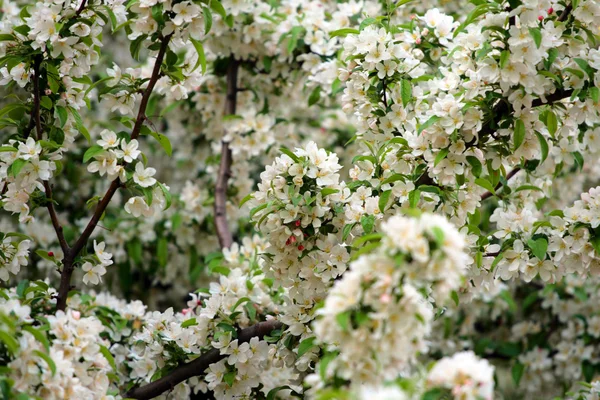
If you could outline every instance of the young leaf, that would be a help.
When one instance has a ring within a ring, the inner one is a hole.
[[[542,37],[541,29],[538,27],[536,28],[529,28],[529,32],[533,39],[535,43],[537,48],[539,49],[541,45]]]
[[[400,83],[401,85],[401,95],[403,106],[405,107],[408,105],[412,98],[412,85],[410,81],[406,79],[402,79]]]
[[[94,145],[88,149],[84,154],[83,159],[83,163],[87,163],[90,159],[99,154],[104,152],[104,150],[101,146],[97,145]]]
[[[493,194],[494,195],[496,195],[494,187],[492,185],[487,179],[483,178],[479,178],[475,180],[475,184],[476,184],[482,187]]]
[[[513,150],[517,150],[522,144],[525,138],[525,126],[522,120],[518,118],[515,122],[514,127],[514,146]]]
[[[531,239],[528,240],[527,244],[532,251],[533,254],[540,260],[545,260],[548,246],[548,242],[546,238],[541,237],[535,240]]]
[[[207,69],[206,62],[205,54],[204,50],[203,45],[201,42],[190,37],[189,39],[192,43],[198,55],[198,59],[193,69],[194,70],[196,70],[200,65],[202,68],[202,73],[205,74]]]
[[[316,338],[315,337],[311,337],[301,341],[298,347],[298,358],[305,354],[307,352],[311,349],[316,346],[314,343]]]
[[[392,192],[391,190],[387,190],[380,194],[379,200],[378,203],[378,207],[381,213],[383,213],[389,201],[390,196]]]

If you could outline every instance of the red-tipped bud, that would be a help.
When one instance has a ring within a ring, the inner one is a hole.
[[[543,21],[544,19],[545,18],[541,15],[539,15],[538,18],[539,21]]]
[[[295,226],[298,227],[300,227],[301,223],[301,222],[300,220],[296,220],[295,222]]]
[[[306,248],[302,245],[300,245],[297,247],[299,251],[302,251]]]
[[[54,257],[54,253],[51,251],[50,251],[47,253],[49,257]]]
[[[551,7],[547,10],[548,14],[552,14],[554,11],[553,7]]]

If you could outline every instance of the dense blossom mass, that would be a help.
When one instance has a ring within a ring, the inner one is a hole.
[[[5,399],[307,399],[465,400],[525,398],[588,400],[600,398],[600,185],[600,0],[129,0],[0,0],[0,391]]]

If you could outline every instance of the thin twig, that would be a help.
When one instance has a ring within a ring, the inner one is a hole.
[[[63,262],[64,266],[61,275],[61,280],[58,292],[57,301],[57,310],[64,310],[66,306],[66,302],[71,285],[70,284],[71,278],[74,268],[74,260],[85,245],[98,224],[104,212],[108,206],[113,196],[121,185],[118,177],[111,184],[102,199],[98,204],[94,213],[83,232],[71,249],[65,256]],[[131,139],[135,139],[140,136],[141,129],[146,118],[145,114],[149,99],[159,77],[162,63],[168,47],[172,35],[168,35],[162,39],[161,44],[154,66],[152,74],[141,101],[136,121],[131,134]]]
[[[215,220],[215,226],[221,248],[229,248],[233,243],[233,237],[228,225],[226,209],[228,181],[231,175],[231,170],[232,156],[228,141],[222,140],[221,157],[217,180],[215,190],[215,202],[214,206]],[[227,90],[225,106],[225,115],[232,115],[236,113],[237,91],[237,79],[239,67],[239,61],[232,57],[229,63],[227,73]]]
[[[178,384],[192,377],[202,375],[208,367],[226,357],[226,354],[221,354],[218,349],[213,349],[188,363],[180,365],[163,377],[146,385],[131,390],[123,397],[141,400],[151,399],[169,390],[171,390]],[[283,327],[282,323],[274,319],[268,321],[262,322],[240,331],[237,338],[239,344],[250,341],[254,337],[262,338],[274,330]]]

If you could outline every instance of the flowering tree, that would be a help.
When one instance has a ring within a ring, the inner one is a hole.
[[[0,389],[5,399],[288,399],[461,399],[532,398],[597,399],[600,394],[600,205],[600,159],[600,2],[596,0],[473,0],[469,1],[353,0],[220,0],[42,0],[37,2],[3,0],[0,15],[0,210]]]

